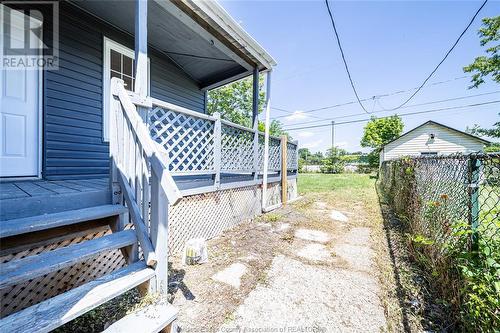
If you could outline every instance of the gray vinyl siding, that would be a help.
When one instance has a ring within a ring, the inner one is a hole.
[[[43,130],[44,135],[43,150],[44,154],[43,175],[45,179],[67,179],[92,178],[106,176],[109,170],[109,146],[102,138],[102,108],[103,35],[133,49],[133,37],[125,35],[68,4],[61,3],[60,12],[60,34],[59,38],[60,56],[60,70],[44,71],[43,104],[44,113]],[[200,112],[204,112],[205,106],[204,93],[199,89],[198,84],[162,54],[150,51],[151,96]]]

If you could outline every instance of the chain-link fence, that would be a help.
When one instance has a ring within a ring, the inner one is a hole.
[[[469,230],[470,238],[467,245],[472,249],[480,244],[492,249],[497,248],[500,241],[500,154],[477,154],[406,158],[384,162],[381,168],[380,175],[382,190],[387,196],[393,209],[400,215],[408,218],[411,234],[422,236],[438,244],[453,243],[456,236],[462,235],[463,230]]]
[[[380,187],[393,211],[400,217],[408,237],[408,255],[429,275],[427,280],[438,293],[438,297],[446,301],[446,307],[452,308],[452,321],[457,324],[456,331],[496,332],[500,325],[500,153],[493,154],[476,154],[404,158],[383,163],[380,170]]]

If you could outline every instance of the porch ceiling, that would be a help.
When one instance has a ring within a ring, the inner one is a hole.
[[[169,1],[160,2],[148,1],[148,44],[157,50],[165,54],[191,77],[198,82],[201,88],[212,85],[249,72],[251,65],[232,51]],[[135,1],[107,0],[109,1],[72,1],[72,3],[125,32],[133,36],[135,23]]]

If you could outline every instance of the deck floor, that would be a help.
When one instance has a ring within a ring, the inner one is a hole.
[[[109,182],[108,178],[96,178],[98,179],[74,180],[60,180],[56,181],[40,180],[10,181],[0,182],[0,200],[41,196],[50,196],[63,194],[85,192],[99,190],[104,190],[109,186]]]

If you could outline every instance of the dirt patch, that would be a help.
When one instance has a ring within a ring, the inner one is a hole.
[[[396,286],[381,213],[373,183],[370,187],[353,190],[333,191],[326,193],[309,193],[301,200],[281,209],[239,226],[208,242],[210,262],[199,266],[181,266],[178,259],[174,260],[171,271],[176,273],[171,284],[172,303],[180,309],[179,322],[182,331],[217,331],[236,328],[259,329],[274,329],[287,326],[292,330],[302,328],[316,329],[323,328],[329,331],[356,332],[403,331],[401,304],[397,300]],[[243,263],[248,270],[241,278],[241,284],[239,289],[222,282],[218,282],[211,279],[214,274],[236,263]],[[331,210],[342,212],[348,218],[347,222],[331,221]],[[314,237],[305,237],[297,230],[309,230],[307,234],[323,235],[322,244]]]
[[[207,242],[209,258],[209,263],[193,266],[182,265],[180,255],[173,257],[171,265],[169,292],[173,304],[179,308],[179,325],[182,330],[189,331],[216,330],[226,321],[230,319],[237,307],[258,284],[265,284],[267,280],[267,271],[274,257],[283,251],[288,251],[290,244],[293,240],[294,226],[303,218],[288,208],[268,216],[264,216],[243,223],[231,230],[226,231],[223,235]],[[211,277],[236,263],[244,264],[246,268],[245,274],[241,278],[239,288],[221,281],[214,281]]]
[[[295,204],[294,211],[303,218],[294,224],[295,236],[288,250],[282,251],[273,261],[267,276],[267,283],[258,285],[238,308],[236,312],[228,318],[220,330],[259,330],[274,331],[280,328],[287,330],[304,329],[349,332],[378,332],[387,330],[384,301],[379,281],[379,274],[373,259],[375,252],[372,248],[371,228],[367,227],[371,219],[363,209],[359,209],[357,201],[353,206],[345,202],[335,202],[335,207],[342,206],[342,210],[349,214],[349,223],[332,223],[329,216],[332,208],[331,196],[322,194],[322,201],[315,202],[315,196],[307,196],[304,201]]]

